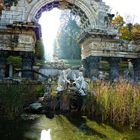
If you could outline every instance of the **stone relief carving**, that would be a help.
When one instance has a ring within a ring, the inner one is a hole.
[[[30,3],[34,0],[25,0],[29,3]]]
[[[90,0],[90,4],[94,10],[96,13],[98,9],[98,5],[96,1],[94,0]]]
[[[33,43],[33,40],[31,36],[26,36],[28,35],[24,36],[26,35],[20,35],[19,38],[19,43],[22,43],[29,44]]]
[[[94,51],[109,51],[107,50],[112,51],[128,52],[133,51],[135,52],[139,50],[137,46],[132,43],[134,42],[126,43],[122,43],[124,44],[117,42],[119,43],[113,42],[101,41],[103,42],[97,41],[98,42],[93,41],[93,42],[89,44],[84,44],[86,45],[82,46],[82,51],[87,52],[89,52],[93,50]]]

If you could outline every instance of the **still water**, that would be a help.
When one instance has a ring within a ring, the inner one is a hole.
[[[111,126],[104,124],[100,124],[85,117],[84,116],[77,119],[75,116],[68,117],[61,115],[56,115],[52,117],[54,118],[49,118],[44,115],[40,115],[35,117],[37,119],[32,119],[28,120],[25,118],[24,120],[8,121],[1,121],[0,124],[0,140],[140,140],[139,130],[133,131],[121,131],[111,127]]]

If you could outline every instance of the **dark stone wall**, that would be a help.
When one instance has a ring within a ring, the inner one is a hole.
[[[4,56],[0,56],[0,79],[1,81],[4,77],[5,78],[6,64],[6,58]]]
[[[134,73],[134,81],[136,82],[140,81],[140,58],[132,60],[133,67]]]
[[[6,69],[6,58],[7,54],[3,51],[0,51],[0,79],[1,81],[4,77],[5,79]]]
[[[89,77],[89,64],[87,60],[88,59],[83,59],[82,61],[83,69],[84,67],[83,73],[84,77]]]
[[[23,78],[32,79],[33,77],[32,69],[33,65],[33,57],[32,53],[23,53],[22,56],[22,76]]]
[[[119,79],[119,69],[118,65],[120,61],[120,58],[110,57],[112,58],[108,58],[108,60],[110,67],[110,80],[113,81],[118,81]]]
[[[96,78],[98,77],[99,68],[100,64],[101,57],[95,56],[91,56],[83,60],[83,63],[82,63],[85,70],[85,75],[90,78],[92,79],[93,77]]]

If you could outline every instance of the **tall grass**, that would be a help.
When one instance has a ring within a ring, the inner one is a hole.
[[[89,85],[89,92],[86,97],[82,97],[83,101],[82,99],[83,104],[81,108],[81,112],[85,115],[90,117],[91,118],[95,118],[99,120],[101,122],[108,122],[118,126],[128,126],[131,128],[140,126],[140,87],[136,85],[133,85],[129,83],[123,82],[114,83],[112,84],[108,82],[100,82],[94,83],[96,82],[90,82]],[[73,93],[66,91],[63,94],[59,95],[55,93],[56,86],[52,87],[52,91],[51,104],[52,110],[56,110],[55,109],[59,101],[60,105],[60,110],[67,110],[72,111],[70,107],[73,101],[70,100],[76,97],[74,95],[73,97]],[[78,105],[79,103],[79,99],[77,96],[75,100],[76,101]],[[58,98],[58,97],[59,96],[59,100],[56,99]]]
[[[39,90],[41,85],[37,85],[23,84],[0,84],[0,118],[11,119],[13,119],[18,116],[22,113],[25,105],[29,104],[34,101],[36,100],[40,93],[37,91]]]
[[[91,82],[89,85],[89,92],[87,96],[86,97],[82,97],[83,99],[83,104],[81,108],[82,113],[85,115],[99,119],[99,117],[101,122],[110,122],[115,125],[124,126],[128,126],[131,128],[140,126],[140,87],[136,85],[135,86],[131,84],[123,82],[121,82],[113,84],[101,82],[102,83],[95,83]],[[12,119],[19,115],[23,112],[24,106],[29,104],[33,102],[38,99],[38,96],[42,96],[43,95],[39,94],[43,92],[43,85],[29,84],[0,84],[0,118],[5,118]],[[52,85],[52,91],[50,99],[50,105],[52,110],[54,111],[57,107],[59,104],[59,109],[63,111],[67,111],[71,109],[70,107],[72,102],[71,101],[72,97],[73,99],[73,94],[70,92],[63,93],[62,95],[57,95],[56,90],[56,86],[54,83],[54,88]],[[78,102],[79,98],[78,97],[76,103],[78,104],[81,102]]]
[[[87,100],[85,106],[86,110],[83,110],[89,115],[88,111],[92,114],[97,117],[101,117],[102,121],[102,122],[107,121],[108,121],[114,124],[121,126],[129,125],[131,127],[129,128],[138,127],[140,124],[140,87],[127,83],[123,82],[115,83],[116,84],[105,83],[101,82],[103,83],[96,83],[98,84],[90,83],[90,92],[87,98]]]

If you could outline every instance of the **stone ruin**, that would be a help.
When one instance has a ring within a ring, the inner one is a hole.
[[[80,17],[80,25],[81,31],[77,35],[77,40],[81,46],[81,57],[83,65],[85,71],[84,75],[90,78],[98,76],[99,72],[99,66],[101,61],[103,60],[108,62],[110,66],[110,79],[114,81],[119,78],[119,73],[118,64],[122,61],[130,61],[133,65],[134,77],[134,81],[140,81],[140,45],[132,42],[128,43],[121,43],[121,40],[116,39],[117,33],[116,29],[112,28],[111,22],[113,15],[109,11],[109,7],[101,0],[55,0],[19,0],[17,4],[5,8],[3,5],[3,1],[1,0],[0,3],[0,9],[1,13],[0,18],[0,71],[0,79],[3,79],[11,74],[9,66],[6,61],[8,56],[20,56],[22,59],[22,67],[21,65],[22,73],[22,77],[32,79],[33,77],[32,71],[33,67],[35,48],[36,41],[41,37],[41,32],[39,24],[38,26],[38,21],[43,11],[48,11],[54,8],[66,9],[70,9],[72,14]]]

